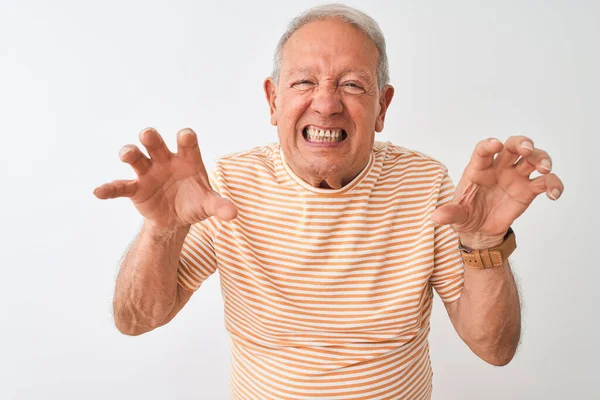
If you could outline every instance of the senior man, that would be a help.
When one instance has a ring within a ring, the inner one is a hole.
[[[114,318],[120,332],[136,336],[170,322],[209,275],[219,269],[225,309],[225,325],[232,338],[231,397],[237,399],[428,399],[432,389],[428,337],[433,290],[437,291],[458,334],[477,356],[494,365],[505,365],[513,358],[520,335],[520,300],[507,258],[516,246],[511,224],[541,192],[556,201],[564,187],[552,170],[550,156],[525,137],[511,137],[505,143],[489,138],[478,143],[455,191],[444,165],[418,152],[374,140],[375,132],[381,131],[395,90],[388,83],[388,69],[384,38],[376,22],[358,10],[336,4],[312,8],[293,20],[277,46],[273,75],[263,83],[273,125],[277,126],[279,142],[221,158],[209,178],[202,161],[196,135],[190,128],[177,133],[177,154],[171,153],[158,133],[150,127],[139,134],[149,158],[133,144],[122,148],[121,159],[132,166],[138,176],[136,180],[114,181],[98,187],[94,193],[99,198],[129,197],[145,219],[140,233],[124,258],[115,288]],[[530,179],[535,169],[542,175]]]

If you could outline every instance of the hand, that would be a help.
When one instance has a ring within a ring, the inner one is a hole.
[[[502,242],[505,234],[516,218],[522,214],[539,194],[544,193],[552,200],[557,200],[565,189],[561,181],[555,174],[550,173],[552,166],[551,158],[545,151],[533,147],[533,140],[523,136],[515,136],[509,138],[504,145],[496,139],[487,139],[478,143],[456,189],[453,201],[438,208],[432,215],[432,220],[439,224],[450,224],[459,235],[462,245],[476,249],[489,248]],[[542,175],[533,179],[528,178],[536,170]]]
[[[97,198],[104,199],[123,197],[129,197],[137,209],[153,227],[163,229],[175,229],[193,224],[214,215],[223,220],[231,220],[237,216],[237,210],[231,201],[223,198],[211,188],[199,149],[196,134],[190,129],[184,129],[178,132],[177,137],[178,153],[171,153],[158,132],[152,128],[145,128],[138,137],[147,150],[150,158],[146,157],[136,145],[125,145],[120,152],[121,160],[131,165],[137,175],[137,180],[118,180],[101,185],[93,191]]]

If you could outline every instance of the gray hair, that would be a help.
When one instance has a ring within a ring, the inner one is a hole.
[[[377,77],[378,85],[380,92],[389,82],[389,70],[385,39],[383,34],[379,26],[375,20],[366,14],[359,10],[342,4],[328,4],[310,8],[292,20],[289,24],[287,29],[280,39],[275,50],[272,77],[275,82],[278,82],[281,69],[281,65],[282,51],[285,44],[292,35],[300,28],[308,23],[328,18],[339,18],[362,31],[373,41],[379,51],[379,61],[377,69]]]

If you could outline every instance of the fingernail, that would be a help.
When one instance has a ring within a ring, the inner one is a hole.
[[[526,148],[530,150],[533,150],[533,146],[531,142],[525,141],[521,143],[521,146],[524,148]]]
[[[542,168],[548,171],[551,171],[551,164],[549,160],[547,159],[543,159],[540,164]]]
[[[560,197],[561,193],[559,189],[553,189],[550,196],[553,200],[557,200]]]
[[[150,127],[149,127],[142,129],[140,132],[139,136],[142,137],[140,136],[145,136],[145,133],[151,131],[155,130],[154,129]]]
[[[490,141],[494,143],[501,143],[500,140],[496,139],[497,138],[492,138]]]
[[[129,152],[132,151],[132,148],[128,147],[126,147],[122,149],[121,150],[119,154],[121,158],[122,157]]]
[[[180,132],[180,137],[182,137],[186,135],[191,135],[193,132],[192,131],[188,129],[185,129]]]

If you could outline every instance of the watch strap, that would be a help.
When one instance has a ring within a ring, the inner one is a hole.
[[[503,242],[497,246],[487,249],[473,250],[460,245],[459,248],[465,265],[472,268],[479,269],[493,268],[501,266],[504,262],[512,253],[516,248],[516,238],[513,230],[510,227],[504,238]]]

